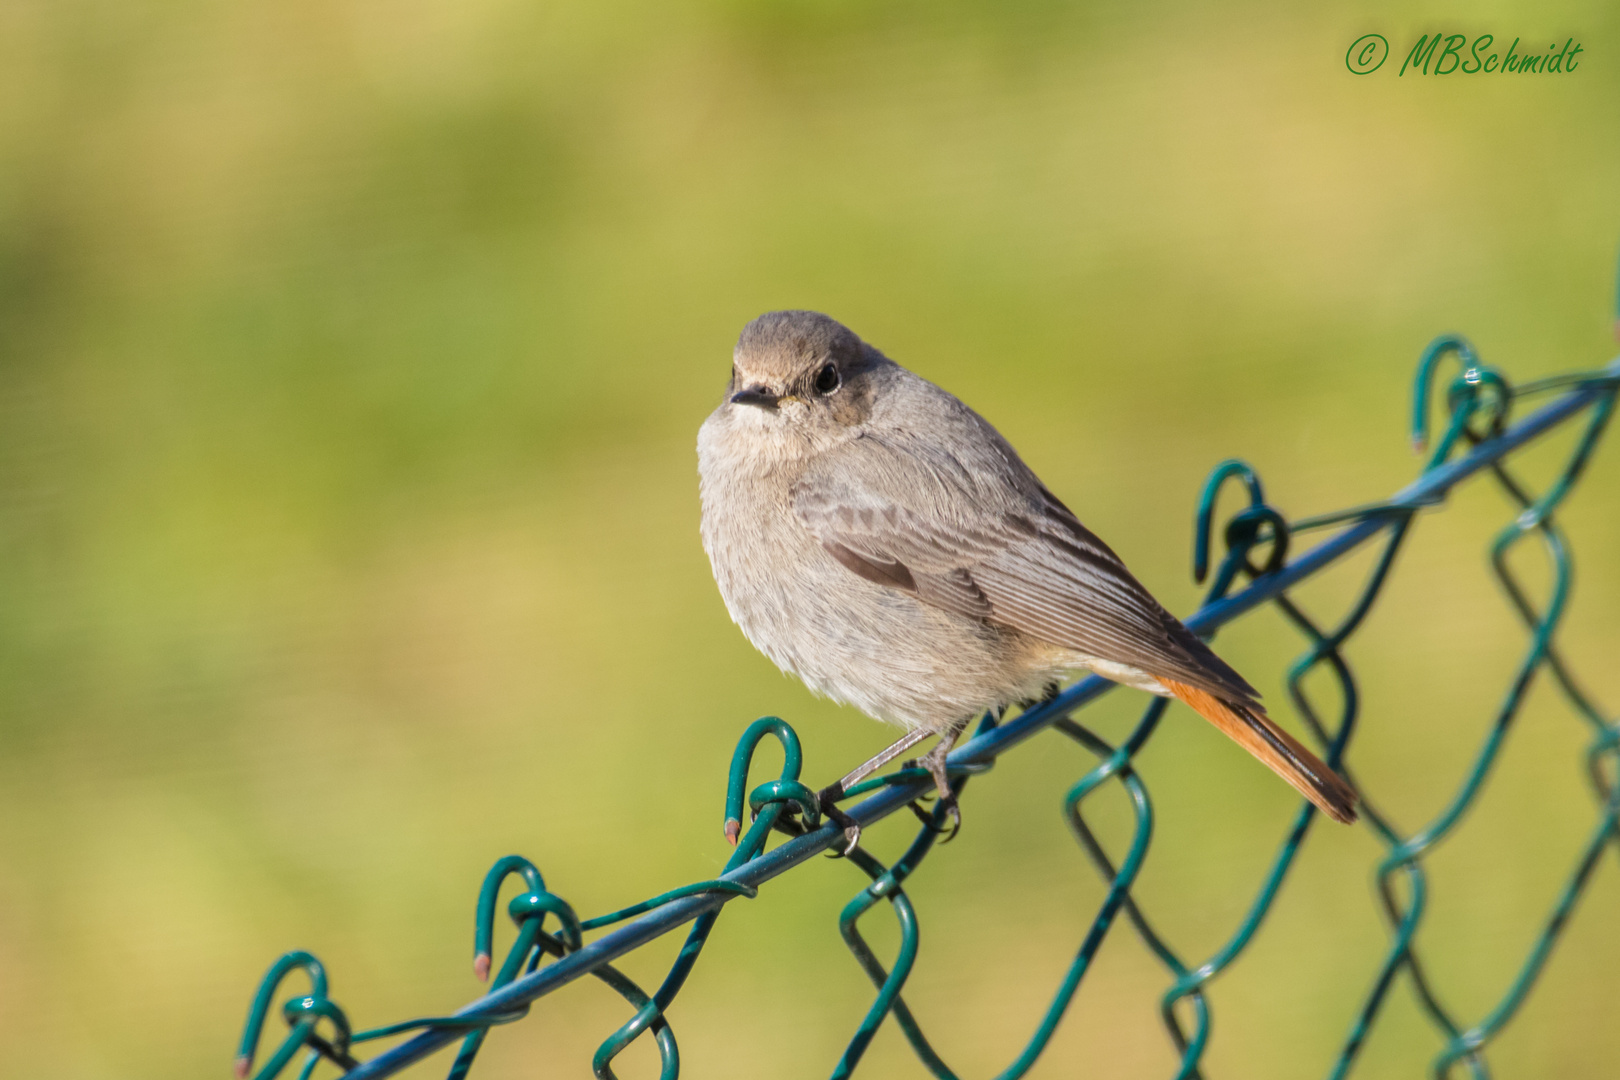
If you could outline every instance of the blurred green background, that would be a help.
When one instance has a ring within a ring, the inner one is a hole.
[[[450,1010],[473,998],[471,911],[481,873],[500,854],[524,852],[584,915],[717,872],[725,766],[737,735],[758,714],[782,714],[805,736],[811,782],[825,782],[887,741],[889,732],[780,676],[727,621],[698,541],[694,433],[722,389],[737,329],[770,307],[818,307],[976,406],[1175,611],[1197,604],[1188,569],[1192,500],[1209,467],[1230,454],[1255,463],[1279,507],[1302,516],[1389,494],[1417,469],[1402,432],[1414,359],[1433,334],[1459,329],[1516,379],[1606,362],[1620,218],[1620,11],[1611,3],[1442,5],[1112,4],[787,0],[596,3],[12,0],[0,9],[0,1075],[36,1078],[225,1077],[255,980],[283,948],[310,947],[329,964],[336,997],[361,1026]],[[986,1076],[1021,1047],[1103,894],[1062,825],[1059,800],[1088,757],[1052,735],[973,785],[963,834],[914,881],[925,941],[907,996],[958,1070]],[[1367,695],[1357,774],[1405,829],[1428,822],[1456,788],[1524,644],[1481,558],[1507,504],[1478,485],[1423,521],[1384,601],[1350,651]],[[1577,759],[1586,733],[1541,684],[1478,808],[1435,858],[1424,944],[1438,990],[1469,1021],[1491,1007],[1517,967],[1595,817]],[[836,933],[836,911],[863,883],[851,866],[819,860],[728,911],[673,1016],[691,1077],[810,1077],[827,1074],[871,996]],[[1365,831],[1319,828],[1264,933],[1215,990],[1210,1077],[1283,1078],[1323,1073],[1385,950]],[[1289,790],[1181,710],[1141,758],[1160,822],[1139,894],[1185,957],[1208,956],[1240,918],[1295,805]],[[1607,1075],[1620,1051],[1620,876],[1607,861],[1527,1009],[1492,1052],[1503,1077]],[[1036,1076],[1168,1076],[1173,1058],[1154,1011],[1167,979],[1126,933],[1113,937]],[[1607,445],[1566,515],[1580,577],[1563,641],[1601,702],[1620,703],[1620,447]],[[595,1044],[629,1014],[602,986],[578,984],[491,1037],[477,1076],[585,1076]],[[1396,77],[1409,42],[1435,30],[1584,43],[1579,71],[1553,77]],[[1356,1075],[1423,1076],[1439,1042],[1398,987]],[[1280,672],[1300,644],[1265,613],[1222,635],[1221,649],[1280,706]],[[872,1077],[923,1076],[890,1024],[862,1067]],[[1348,43],[1377,30],[1397,53],[1372,77],[1345,70]],[[1087,715],[1106,735],[1122,732],[1143,702],[1121,691]],[[1324,616],[1350,594],[1354,566],[1302,594]],[[625,966],[651,980],[672,952],[663,946]],[[1127,815],[1111,794],[1099,818],[1117,843]],[[898,821],[869,838],[892,854],[912,831]],[[640,1044],[619,1073],[652,1075]]]

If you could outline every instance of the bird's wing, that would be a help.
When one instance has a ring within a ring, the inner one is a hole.
[[[1255,702],[1258,693],[1152,597],[1114,553],[1041,484],[994,429],[975,416],[982,439],[970,441],[993,460],[976,462],[898,437],[862,436],[823,458],[792,488],[794,514],[830,554],[851,571],[879,584],[908,591],[936,607],[1017,630],[1083,655],[1129,665],[1238,702]]]
[[[1049,492],[989,425],[969,413],[976,438],[951,440],[952,452],[903,432],[857,438],[819,461],[791,490],[792,506],[799,520],[833,557],[856,574],[888,587],[909,591],[936,607],[1017,630],[1088,657],[1130,665],[1145,672],[1269,766],[1336,821],[1355,821],[1357,796],[1352,787],[1267,716],[1254,689],[1154,599],[1114,553]]]

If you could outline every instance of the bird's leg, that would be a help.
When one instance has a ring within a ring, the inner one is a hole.
[[[818,793],[818,802],[822,813],[843,830],[846,842],[841,854],[848,855],[859,842],[861,829],[858,823],[836,805],[853,786],[931,735],[932,731],[926,728],[919,728],[911,731],[833,784]]]
[[[947,772],[946,759],[967,726],[967,721],[963,720],[954,724],[940,735],[938,742],[928,753],[918,760],[918,764],[927,769],[933,778],[939,799],[939,807],[944,809],[952,822],[949,834],[943,843],[953,839],[961,827],[961,816],[955,792],[951,788]]]
[[[919,728],[910,731],[888,747],[852,771],[827,790],[837,789],[839,798],[856,784],[905,752],[934,734],[932,730],[925,728]]]

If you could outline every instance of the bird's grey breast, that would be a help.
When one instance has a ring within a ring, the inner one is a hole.
[[[854,705],[876,717],[909,726],[941,727],[1025,693],[1031,680],[1025,642],[968,611],[928,603],[914,591],[859,575],[838,559],[795,511],[795,499],[805,499],[807,485],[827,484],[830,477],[856,513],[881,513],[892,487],[921,466],[899,467],[894,456],[909,457],[903,438],[897,446],[871,432],[858,434],[841,446],[790,461],[757,452],[747,432],[720,411],[705,424],[699,440],[704,543],[728,611],[751,642],[780,667],[804,680],[813,690]]]
[[[756,434],[722,407],[701,427],[698,445],[702,512],[701,537],[727,610],[752,643],[785,670],[803,675],[808,662],[805,654],[813,648],[813,626],[805,625],[817,603],[819,544],[793,519],[787,492],[802,473],[804,461],[762,452]]]

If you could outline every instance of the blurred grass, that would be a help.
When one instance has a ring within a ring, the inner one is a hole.
[[[1447,9],[1369,4],[1332,16],[1303,5],[998,5],[721,0],[683,4],[66,2],[0,6],[0,1028],[6,1077],[223,1076],[254,979],[283,947],[314,948],[358,1024],[448,1010],[471,998],[469,917],[479,875],[501,853],[528,853],[582,913],[602,911],[718,870],[723,771],[736,735],[757,714],[783,714],[806,736],[811,780],[827,778],[885,741],[882,729],[785,681],[727,622],[698,543],[693,435],[719,393],[737,328],[772,306],[819,307],[977,406],[1176,611],[1197,603],[1186,569],[1192,496],[1211,464],[1233,454],[1257,464],[1277,505],[1301,515],[1385,495],[1414,472],[1401,431],[1414,358],[1435,332],[1461,329],[1516,379],[1603,362],[1620,217],[1612,4],[1490,5],[1466,31],[1580,37],[1590,59],[1571,77],[1489,81],[1349,76],[1342,50],[1368,29],[1400,41],[1451,24]],[[976,787],[964,833],[916,882],[926,947],[907,997],[967,1074],[998,1069],[1027,1035],[1101,894],[1056,814],[1083,753],[1014,754]],[[1426,518],[1352,655],[1367,695],[1357,773],[1409,829],[1437,813],[1467,765],[1522,644],[1480,556],[1505,504],[1483,488]],[[1593,817],[1574,765],[1584,735],[1542,687],[1468,825],[1437,856],[1424,943],[1445,999],[1475,1019],[1514,971]],[[674,1017],[693,1075],[815,1077],[830,1068],[870,995],[836,936],[835,911],[860,881],[828,862],[730,909]],[[1289,1077],[1321,1071],[1384,950],[1367,878],[1376,848],[1362,833],[1322,829],[1250,955],[1217,984],[1210,1076]],[[1215,733],[1177,714],[1143,757],[1160,823],[1140,892],[1187,957],[1213,950],[1241,916],[1292,800]],[[1616,874],[1605,864],[1536,995],[1493,1053],[1503,1075],[1599,1075],[1615,1057]],[[1152,1009],[1165,977],[1123,935],[1109,945],[1037,1075],[1164,1075],[1172,1061]],[[1579,575],[1564,648],[1611,709],[1619,699],[1620,460],[1608,445],[1566,515]],[[579,986],[491,1039],[480,1075],[581,1074],[623,1003]],[[1398,990],[1358,1075],[1415,1075],[1438,1045]],[[1275,699],[1294,641],[1265,614],[1224,635],[1221,648]],[[889,1028],[864,1067],[873,1076],[923,1075]],[[1117,734],[1140,704],[1120,693],[1091,715]],[[1304,590],[1322,611],[1348,595],[1349,574]]]

